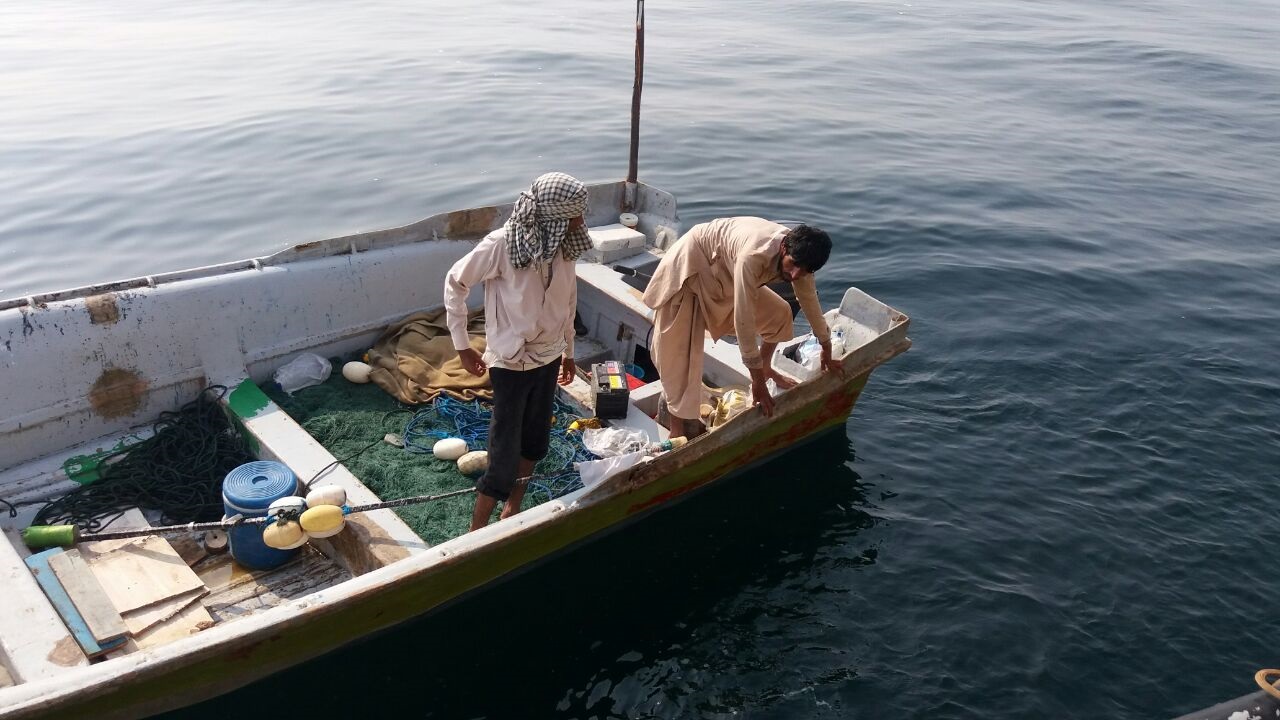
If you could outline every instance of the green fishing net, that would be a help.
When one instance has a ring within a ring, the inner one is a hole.
[[[335,368],[326,382],[296,391],[291,397],[273,383],[265,383],[261,389],[364,484],[384,501],[423,495],[433,495],[475,486],[474,480],[459,472],[456,462],[437,459],[430,451],[436,440],[446,437],[463,437],[471,450],[486,448],[489,405],[478,402],[465,403],[442,395],[435,403],[406,406],[372,383],[358,384],[345,380],[340,371],[341,363],[335,360]],[[570,423],[582,416],[569,406],[557,401],[549,453],[537,466],[522,506],[526,509],[582,487],[572,462],[594,459],[577,436],[566,432]],[[427,503],[402,507],[393,511],[425,541],[434,545],[467,532],[475,500],[472,494]],[[389,432],[404,438],[406,447],[397,447],[382,440]]]

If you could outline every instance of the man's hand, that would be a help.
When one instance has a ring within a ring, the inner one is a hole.
[[[760,347],[761,367],[759,371],[751,370],[751,379],[754,387],[756,382],[767,383],[767,379],[773,379],[779,389],[784,390],[794,387],[796,382],[776,371],[772,366],[772,362],[778,343],[764,341]],[[772,408],[772,400],[771,398],[765,415],[768,416]],[[753,395],[756,394],[753,388]],[[767,388],[765,394],[767,395]]]
[[[573,358],[565,356],[562,361],[558,378],[558,384],[563,385],[568,385],[573,381],[576,374],[576,364]]]
[[[830,341],[821,343],[821,364],[824,371],[837,373],[843,375],[844,371],[843,365],[840,361],[833,359],[832,352],[832,347]]]
[[[472,348],[468,348],[458,351],[459,358],[465,370],[474,376],[479,377],[484,375],[487,370],[487,368],[479,352]]]
[[[760,406],[765,417],[771,417],[774,407],[774,402],[767,388],[767,378],[763,369],[758,368],[754,368],[750,370],[752,380],[751,385],[752,396],[754,404]]]

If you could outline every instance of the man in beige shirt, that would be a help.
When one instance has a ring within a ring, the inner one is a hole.
[[[792,313],[788,303],[764,285],[784,280],[791,283],[802,310],[822,348],[822,366],[829,371],[839,371],[840,364],[832,360],[829,330],[819,304],[813,275],[830,256],[831,240],[823,230],[803,225],[792,229],[757,217],[720,218],[693,227],[666,252],[643,296],[645,304],[656,310],[651,355],[663,384],[663,392],[670,415],[670,435],[693,437],[702,431],[698,410],[702,400],[703,339],[708,332],[714,340],[728,334],[735,334],[744,364],[750,372],[753,397],[766,416],[771,416],[774,403],[766,385],[769,378],[784,389],[795,383],[771,368],[775,346],[793,337]]]
[[[498,501],[504,501],[501,519],[519,513],[527,479],[548,450],[556,382],[571,383],[575,370],[573,347],[576,304],[576,258],[591,245],[584,218],[587,208],[587,189],[581,182],[563,173],[548,173],[537,178],[517,199],[510,218],[503,227],[492,232],[453,266],[446,278],[444,296],[449,331],[464,368],[477,377],[489,372],[495,396],[489,432],[489,468],[478,481],[471,531],[486,525]],[[479,282],[485,285],[486,350],[482,355],[469,345],[466,297]]]

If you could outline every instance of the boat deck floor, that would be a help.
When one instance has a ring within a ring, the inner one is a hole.
[[[432,431],[454,434],[453,422],[438,416],[434,422],[422,423],[414,416],[432,405],[407,406],[374,384],[356,384],[343,379],[337,362],[333,374],[323,383],[287,395],[268,383],[262,390],[292,419],[382,501],[414,496],[440,494],[472,487],[475,480],[462,474],[454,462],[436,459],[430,450],[437,438]],[[577,476],[570,462],[576,440],[570,440],[563,430],[576,417],[593,416],[591,388],[580,376],[570,386],[560,389],[558,398],[565,416],[557,418],[549,456],[535,468],[535,473],[548,481],[541,488],[531,486],[524,503],[526,510],[574,488]],[[437,545],[467,532],[475,500],[467,494],[431,503],[395,508],[395,512],[427,545]],[[648,415],[656,409],[658,384],[648,389],[633,390],[628,417],[610,424],[642,429],[654,442],[667,438],[666,432]],[[597,352],[603,345],[589,338],[579,338],[580,351]],[[403,448],[381,441],[388,433],[401,436],[409,447]],[[445,399],[455,410],[470,403]],[[489,402],[480,401],[486,412]]]
[[[422,432],[415,438],[411,421],[422,406],[405,405],[375,385],[348,383],[338,370],[323,384],[287,395],[267,383],[261,389],[292,420],[285,422],[302,431],[331,454],[334,460],[381,500],[442,493],[473,487],[474,480],[463,475],[454,462],[436,459],[430,451],[435,438]],[[229,553],[209,554],[196,537],[168,536],[171,546],[202,581],[207,592],[181,613],[199,617],[174,617],[171,629],[142,638],[94,660],[96,662],[175,640],[209,625],[227,623],[338,584],[368,569],[351,565],[350,558],[328,546],[305,545],[292,561],[269,571],[250,571],[237,564]],[[439,544],[467,532],[474,498],[464,495],[432,503],[397,508],[395,512],[412,533],[395,541],[406,547],[419,540],[418,548]],[[0,488],[26,502],[51,500],[77,485],[61,474],[63,460],[49,460],[9,471],[0,476]],[[653,420],[661,390],[660,380],[632,389],[625,418],[608,421],[609,425],[641,430],[654,442],[668,438],[667,429]],[[564,428],[572,418],[594,416],[592,385],[582,376],[558,390],[560,442],[565,445]],[[570,479],[561,487],[548,485],[540,495],[531,486],[524,505],[528,508],[572,490],[577,479],[569,457],[549,457],[548,467]],[[575,349],[581,371],[589,370],[591,362],[611,357],[610,344],[590,337],[580,337]],[[7,524],[5,537],[17,551],[17,563],[30,554],[17,538],[16,529],[29,522],[34,505]],[[389,432],[403,436],[418,450],[413,453],[382,440]],[[326,470],[309,477],[295,467],[301,481],[324,483]],[[0,687],[23,681],[21,677],[0,671]],[[709,360],[714,367],[719,351],[734,349],[709,346]],[[313,457],[313,470],[330,461]],[[735,380],[746,375],[732,370],[728,376]],[[550,475],[541,463],[535,472]],[[566,448],[552,448],[563,456]],[[731,366],[736,356],[721,364]]]
[[[204,607],[218,623],[247,616],[289,600],[335,585],[352,577],[345,569],[309,544],[303,546],[296,557],[279,567],[266,571],[251,571],[234,562],[230,553],[208,554],[196,540],[184,538],[170,542],[205,584],[210,593],[202,599]]]

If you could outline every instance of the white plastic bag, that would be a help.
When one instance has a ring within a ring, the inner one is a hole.
[[[821,363],[821,347],[809,333],[794,342],[778,346],[773,357],[773,364],[774,368],[800,381],[806,381],[819,375]],[[810,362],[806,363],[807,358],[814,358]]]
[[[752,403],[750,389],[729,388],[720,397],[716,398],[712,412],[706,421],[708,428],[715,428],[721,426],[733,417],[751,407]]]
[[[606,428],[590,428],[585,430],[582,437],[583,445],[594,454],[603,458],[612,457],[644,450],[650,445],[650,440],[647,434],[642,430],[620,427],[610,427]]]
[[[815,337],[810,336],[800,347],[797,352],[801,366],[813,373],[821,372],[822,347]]]
[[[327,380],[332,371],[332,365],[327,359],[312,353],[303,353],[277,370],[272,378],[280,386],[285,393],[291,395],[298,390],[322,383]]]
[[[630,468],[649,456],[646,451],[639,451],[593,461],[575,462],[575,466],[579,472],[584,487],[591,487],[617,474]]]

